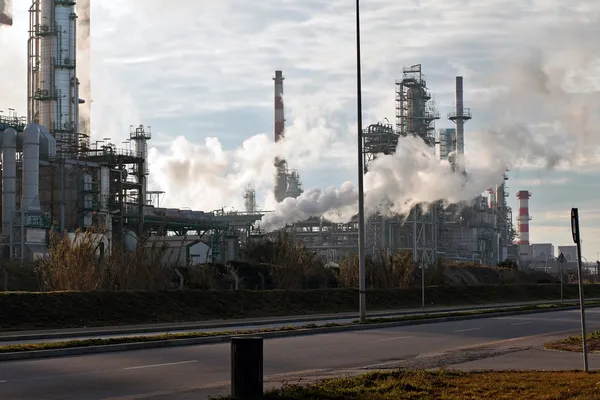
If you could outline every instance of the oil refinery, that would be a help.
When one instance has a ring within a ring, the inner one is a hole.
[[[1,205],[3,256],[13,259],[30,260],[47,254],[50,231],[72,234],[79,229],[98,227],[105,233],[107,245],[117,240],[131,248],[141,236],[149,240],[163,240],[185,247],[186,262],[224,262],[238,258],[239,246],[252,236],[274,235],[255,229],[266,212],[259,211],[254,188],[245,189],[245,210],[237,212],[213,211],[195,211],[160,207],[153,199],[162,193],[148,190],[148,142],[153,138],[150,127],[139,125],[131,126],[129,136],[134,149],[121,149],[110,143],[90,142],[90,72],[78,69],[81,57],[89,57],[90,10],[88,1],[34,0],[29,12],[28,66],[27,92],[28,104],[27,115],[22,116],[12,109],[0,118],[2,158]],[[518,261],[525,247],[529,246],[527,202],[529,191],[519,191],[518,242],[513,225],[512,209],[507,204],[508,190],[506,182],[488,189],[487,196],[482,195],[471,203],[449,206],[438,204],[426,209],[416,206],[408,216],[389,217],[374,214],[367,219],[366,248],[372,254],[385,250],[410,250],[415,262],[431,264],[439,260],[469,260],[494,265],[507,259]],[[464,161],[465,123],[472,118],[471,111],[463,105],[463,77],[456,77],[456,107],[446,117],[456,125],[455,129],[435,129],[435,121],[441,118],[420,64],[402,69],[402,77],[395,82],[395,125],[387,121],[372,124],[364,128],[364,172],[379,155],[393,153],[401,137],[416,136],[422,139],[440,159],[448,160],[457,174],[467,174]],[[346,223],[333,223],[320,216],[285,226],[292,239],[317,252],[328,261],[337,262],[346,254],[357,250],[358,225],[356,220]],[[303,192],[299,172],[288,167],[287,160],[276,158],[274,162],[274,196],[278,203],[289,197],[298,198]],[[285,118],[283,98],[283,72],[277,69],[274,79],[274,141],[285,140]],[[7,26],[13,18],[2,18]]]

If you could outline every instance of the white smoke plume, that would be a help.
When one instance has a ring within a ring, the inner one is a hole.
[[[77,74],[80,82],[79,91],[79,97],[85,100],[85,103],[80,105],[79,110],[79,128],[80,132],[87,135],[91,135],[90,129],[91,123],[91,43],[91,11],[90,0],[78,0],[76,4],[77,24],[77,36],[76,40],[77,46]]]
[[[5,25],[12,26],[13,24],[13,11],[12,0],[0,0],[0,26]]]
[[[466,166],[468,172],[467,177],[452,172],[449,162],[438,160],[432,149],[417,137],[401,138],[395,154],[380,156],[374,161],[365,177],[365,207],[368,215],[378,211],[406,215],[414,205],[442,201],[448,204],[471,200],[489,187],[502,182],[505,169],[533,165],[549,168],[562,167],[579,167],[599,163],[598,148],[600,141],[600,87],[590,87],[586,77],[600,69],[599,59],[588,57],[574,71],[572,61],[576,54],[570,58],[559,52],[560,58],[550,57],[548,52],[531,52],[509,68],[503,70],[500,90],[494,102],[505,121],[516,121],[511,123],[500,123],[496,128],[473,134],[477,150],[476,154],[467,155]],[[316,196],[317,191],[311,189],[296,199],[289,199],[276,206],[274,213],[263,218],[260,225],[267,230],[281,227],[286,224],[344,209],[346,217],[357,211],[355,189],[346,182],[341,190],[329,190],[325,196]],[[530,121],[533,115],[539,124],[524,124],[517,121]],[[561,65],[562,60],[568,61]]]

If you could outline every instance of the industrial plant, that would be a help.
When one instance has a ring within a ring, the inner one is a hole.
[[[128,247],[136,246],[143,237],[148,243],[161,240],[183,250],[186,263],[224,262],[238,258],[239,247],[252,236],[265,237],[256,227],[266,212],[259,211],[254,188],[240,188],[245,200],[245,210],[237,212],[213,211],[194,211],[161,207],[154,199],[163,193],[148,190],[148,143],[152,138],[151,128],[137,124],[130,127],[129,139],[133,149],[121,149],[109,141],[90,142],[90,73],[81,69],[84,50],[79,48],[82,41],[89,47],[89,28],[90,20],[76,15],[90,15],[89,2],[34,0],[29,12],[28,70],[27,91],[28,104],[27,115],[22,116],[12,109],[0,118],[2,161],[1,196],[3,256],[10,259],[31,260],[47,255],[50,232],[73,235],[76,231],[99,227],[106,245],[119,242]],[[367,220],[366,247],[371,255],[381,251],[410,251],[415,263],[432,264],[439,260],[467,260],[493,265],[508,260],[519,261],[521,253],[530,252],[528,232],[528,191],[518,191],[519,211],[517,231],[513,228],[511,208],[507,204],[508,188],[505,181],[468,203],[450,206],[435,204],[427,208],[417,207],[407,216],[372,215]],[[420,137],[440,159],[449,160],[456,174],[468,174],[464,164],[465,123],[472,118],[471,111],[463,106],[463,77],[456,77],[456,107],[446,117],[457,125],[455,129],[435,129],[435,121],[441,119],[420,64],[403,69],[401,78],[395,82],[395,125],[386,120],[364,127],[363,150],[365,173],[378,155],[394,153],[399,140],[408,136]],[[315,217],[283,227],[292,239],[315,251],[328,261],[337,262],[346,254],[357,251],[358,222],[334,223],[322,217]],[[289,197],[298,198],[303,192],[299,171],[289,168],[287,160],[275,158],[273,194],[278,203]],[[279,69],[274,76],[274,141],[285,140],[285,118],[283,96],[283,73]]]

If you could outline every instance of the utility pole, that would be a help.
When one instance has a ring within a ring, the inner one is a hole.
[[[356,0],[356,47],[357,69],[357,95],[358,153],[358,225],[358,232],[359,248],[358,252],[359,258],[359,303],[360,323],[366,323],[366,285],[365,248],[365,221],[364,198],[364,188],[363,177],[364,173],[363,158],[362,113],[362,98],[361,75],[360,14],[360,7],[359,0]]]

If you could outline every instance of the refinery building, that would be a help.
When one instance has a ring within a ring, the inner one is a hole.
[[[3,258],[29,260],[47,254],[49,234],[52,230],[71,235],[78,229],[98,227],[104,232],[107,245],[118,240],[131,248],[140,237],[168,242],[181,247],[187,263],[212,261],[225,262],[239,257],[239,248],[251,235],[262,236],[255,228],[264,214],[257,204],[255,191],[249,187],[245,193],[245,209],[237,212],[186,210],[159,207],[155,199],[162,193],[148,190],[148,143],[152,138],[151,128],[138,124],[131,126],[129,134],[133,149],[121,149],[110,143],[90,142],[90,95],[91,91],[90,72],[77,67],[90,64],[81,60],[89,57],[90,10],[88,1],[33,0],[30,10],[28,61],[27,106],[27,115],[21,115],[13,110],[0,115],[0,145],[2,153],[1,206]],[[471,203],[446,208],[439,206],[413,209],[409,216],[387,217],[375,214],[367,219],[366,248],[371,255],[384,250],[408,250],[417,263],[433,264],[438,259],[474,261],[493,265],[508,259],[519,261],[520,250],[528,246],[528,213],[518,216],[518,242],[511,209],[507,203],[509,192],[506,181],[490,189]],[[420,64],[399,70],[401,76],[395,83],[395,122],[379,122],[364,127],[364,161],[365,173],[377,155],[394,153],[398,140],[409,135],[420,137],[439,158],[450,161],[457,174],[468,174],[464,167],[464,127],[473,115],[463,104],[463,77],[456,77],[456,107],[443,117],[455,122],[455,128],[435,130],[435,121],[441,118]],[[284,227],[292,238],[319,253],[328,261],[337,262],[346,254],[357,250],[358,236],[357,220],[342,224],[316,217]],[[300,174],[283,159],[276,159],[273,193],[278,202],[303,194]],[[284,75],[279,69],[274,75],[274,141],[285,140],[285,117],[283,99]],[[519,191],[519,201],[527,201],[530,192]],[[13,18],[1,18],[7,25]]]

